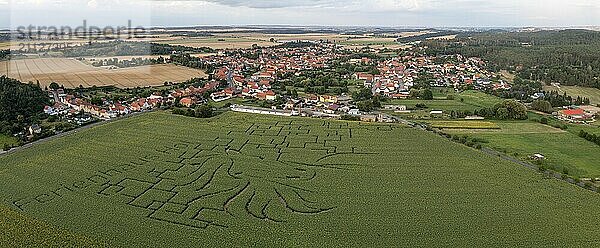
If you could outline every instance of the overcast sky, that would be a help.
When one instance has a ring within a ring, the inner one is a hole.
[[[542,26],[600,26],[600,0],[411,0],[190,0],[184,1],[148,0],[0,0],[0,27],[15,27],[23,25],[80,25],[86,19],[89,25],[106,26],[126,25],[128,20],[132,20],[134,26],[140,25],[167,26],[199,25],[285,24],[298,25],[383,26],[408,26],[431,27],[467,26],[471,27]]]

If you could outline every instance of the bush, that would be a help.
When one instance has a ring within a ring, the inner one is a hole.
[[[426,109],[427,107],[427,105],[423,103],[418,103],[414,106],[418,109]]]
[[[533,102],[531,108],[538,111],[546,113],[552,113],[553,111],[553,109],[551,103],[547,101],[543,100],[537,100]]]
[[[341,118],[342,120],[351,121],[360,121],[360,117],[351,115],[342,115]]]
[[[48,117],[47,121],[51,123],[56,122],[58,119],[58,117],[54,115],[52,115]]]

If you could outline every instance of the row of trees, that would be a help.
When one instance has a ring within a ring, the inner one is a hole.
[[[600,145],[600,136],[595,134],[589,133],[583,130],[581,130],[579,134],[579,136],[585,139],[598,145]]]
[[[214,52],[214,49],[205,47],[196,48],[178,45],[161,44],[146,42],[118,41],[113,41],[109,42],[105,42],[89,43],[84,45],[64,48],[53,48],[57,51],[62,51],[64,55],[68,57],[105,56],[126,56],[149,55],[168,55],[176,53],[210,53]]]
[[[544,100],[549,102],[552,106],[553,107],[559,107],[573,105],[588,105],[590,104],[590,100],[591,99],[578,96],[579,97],[574,98],[570,96],[569,97],[566,93],[560,94],[559,92],[555,91],[551,91],[549,92],[545,92]]]
[[[451,111],[450,114],[452,118],[464,118],[468,116],[475,115],[491,119],[504,120],[524,120],[528,119],[527,108],[522,104],[514,100],[506,100],[501,103],[489,108],[483,108],[478,110],[472,111]]]
[[[125,68],[129,67],[138,66],[158,64],[164,64],[166,61],[164,57],[159,57],[155,59],[153,58],[143,58],[139,57],[141,58],[133,58],[129,60],[120,60],[117,58],[107,59],[94,61],[91,64],[96,67],[105,66],[115,66],[121,68]]]

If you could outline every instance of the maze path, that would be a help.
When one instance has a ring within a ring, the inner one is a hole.
[[[335,210],[335,206],[331,206],[313,199],[319,199],[319,191],[310,186],[321,170],[351,170],[355,164],[325,164],[320,162],[334,156],[357,155],[378,155],[374,153],[359,153],[360,148],[341,144],[352,141],[353,132],[392,131],[394,126],[369,126],[357,124],[324,122],[312,125],[301,124],[294,121],[246,124],[230,123],[223,125],[224,131],[215,137],[193,142],[182,142],[173,145],[155,148],[157,155],[140,159],[140,162],[118,166],[112,170],[100,172],[108,178],[97,191],[99,195],[116,198],[133,207],[146,210],[148,218],[173,224],[202,229],[210,227],[228,228],[238,218],[248,218],[275,223],[288,221],[290,215],[313,215]]]

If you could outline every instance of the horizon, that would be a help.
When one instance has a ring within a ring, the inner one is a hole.
[[[378,0],[372,1],[350,0],[337,1],[329,0],[297,0],[282,2],[267,0],[256,1],[238,0],[196,0],[180,1],[158,0],[136,0],[125,2],[118,0],[64,0],[60,1],[40,0],[0,0],[0,28],[33,25],[77,25],[84,19],[97,26],[112,26],[120,24],[125,20],[133,20],[138,26],[151,27],[230,26],[277,25],[295,26],[376,27],[417,27],[421,28],[452,27],[484,28],[489,27],[523,28],[528,27],[551,28],[600,26],[600,2],[589,0],[578,0],[566,2],[560,0],[523,2],[514,0],[500,2],[488,0],[453,0],[449,1],[427,0]]]

